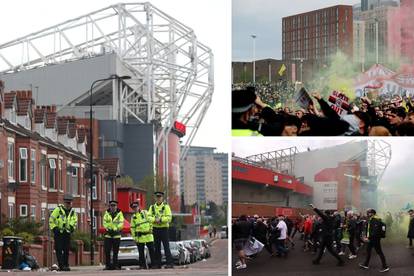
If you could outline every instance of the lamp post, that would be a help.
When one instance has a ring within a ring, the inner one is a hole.
[[[253,40],[253,84],[255,84],[255,40],[257,36],[253,34],[252,36],[251,34],[251,36]]]
[[[131,77],[129,76],[122,76],[120,77],[116,75],[112,75],[111,77],[102,79],[95,80],[92,84],[90,90],[90,107],[89,126],[90,148],[90,202],[90,221],[91,219],[90,228],[90,232],[91,230],[90,236],[91,240],[90,253],[90,259],[91,265],[94,265],[94,239],[93,218],[93,195],[92,197],[93,191],[93,128],[93,124],[92,122],[93,118],[92,109],[93,103],[92,98],[93,98],[92,94],[93,88],[96,83],[109,80],[120,79],[131,79]]]

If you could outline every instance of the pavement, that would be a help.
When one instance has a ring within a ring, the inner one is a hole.
[[[85,276],[94,275],[112,275],[116,276],[131,275],[149,276],[158,275],[162,275],[203,276],[218,275],[216,276],[228,275],[228,239],[217,239],[215,240],[211,240],[211,245],[210,250],[212,256],[209,258],[190,265],[182,266],[175,266],[174,269],[163,269],[143,270],[139,270],[137,266],[123,266],[122,270],[108,271],[103,271],[104,266],[83,266],[71,267],[71,272],[65,272],[47,271],[43,269],[36,271],[29,272],[23,271],[10,271],[0,270],[0,275],[34,275],[58,275],[56,274]]]
[[[390,271],[385,273],[378,273],[381,266],[380,260],[374,249],[371,255],[370,268],[367,270],[363,270],[358,267],[358,264],[363,262],[366,256],[366,252],[364,246],[358,253],[358,258],[351,260],[344,258],[345,262],[345,266],[341,267],[336,266],[337,260],[327,252],[324,254],[320,265],[313,265],[312,261],[315,256],[309,252],[304,252],[302,247],[304,242],[297,239],[295,249],[291,249],[287,258],[270,257],[270,255],[264,248],[255,259],[247,262],[247,269],[241,270],[236,270],[234,265],[237,260],[233,250],[232,257],[232,275],[237,276],[247,276],[252,275],[256,276],[273,275],[292,275],[299,276],[303,275],[334,276],[357,276],[361,275],[365,276],[380,275],[394,275],[403,276],[414,275],[414,250],[405,248],[405,244],[401,242],[392,244],[386,242],[382,242],[383,249]],[[350,251],[347,248],[346,255],[341,257],[347,257]]]

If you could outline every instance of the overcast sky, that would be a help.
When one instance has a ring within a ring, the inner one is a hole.
[[[282,55],[282,18],[288,16],[340,4],[352,5],[360,2],[360,0],[266,0],[233,0],[232,13],[232,61],[248,61],[253,59],[253,45],[251,35],[253,34],[257,35],[256,40],[256,59],[270,58],[281,59]]]
[[[217,147],[219,151],[227,151],[230,147],[230,105],[230,92],[231,86],[230,82],[231,44],[231,2],[219,0],[198,1],[190,0],[153,0],[148,1],[164,12],[178,20],[194,30],[199,40],[213,50],[215,61],[215,91],[212,104],[192,145]],[[0,30],[0,44],[4,43],[39,30],[120,2],[115,0],[90,0],[86,1],[74,0],[69,1],[59,0],[45,0],[39,1],[25,0],[1,1]]]
[[[414,141],[412,140],[394,138],[385,140],[391,145],[392,151],[392,157],[380,183],[380,187],[389,194],[412,194],[414,199],[414,171],[412,167],[414,163],[414,156],[411,151],[414,147]],[[324,140],[317,138],[305,138],[290,140],[280,140],[272,138],[255,138],[251,139],[238,139],[233,141],[232,151],[237,156],[242,157],[296,146],[300,152],[306,151],[308,147],[312,150],[319,148],[328,147],[345,143],[351,141],[351,139],[335,138]],[[337,166],[334,163],[332,167]]]

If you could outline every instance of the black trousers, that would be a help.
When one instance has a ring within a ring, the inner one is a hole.
[[[69,233],[65,232],[63,233],[59,233],[54,235],[55,247],[56,255],[58,263],[59,268],[69,267],[68,260],[69,256],[69,252],[71,237]]]
[[[118,264],[118,257],[120,242],[120,238],[109,238],[105,237],[104,242],[105,259],[105,263],[106,267],[111,268],[116,268],[120,267]],[[112,250],[113,254],[113,260],[111,263],[111,258],[110,254]]]
[[[169,246],[169,233],[168,235],[169,228],[165,227],[166,228],[155,228],[154,226],[153,230],[154,242],[155,256],[155,260],[154,265],[160,267],[161,265],[161,243],[163,244],[164,252],[166,257],[166,261],[167,265],[173,265],[173,262]]]
[[[150,256],[151,262],[151,266],[155,265],[154,264],[155,259],[154,252],[154,243],[152,242],[149,242],[145,243],[137,243],[139,254],[139,264],[141,268],[148,268],[145,257],[145,245],[147,246]]]
[[[371,256],[371,252],[373,247],[379,256],[380,257],[383,268],[386,268],[387,266],[384,254],[383,253],[380,241],[380,239],[371,239],[373,240],[369,240],[367,244],[367,254],[366,259],[364,263],[364,265],[368,266],[370,261]]]
[[[348,246],[352,255],[356,255],[356,252],[354,244],[355,238],[355,234],[351,234],[350,232],[349,240],[349,244]]]
[[[321,259],[325,249],[326,248],[330,254],[336,258],[339,262],[342,262],[342,260],[339,256],[337,252],[334,250],[333,245],[333,241],[331,237],[323,237],[321,243],[319,252],[317,258],[313,261],[318,262],[320,262]]]
[[[412,246],[413,244],[413,239],[411,238],[409,238],[409,246]]]

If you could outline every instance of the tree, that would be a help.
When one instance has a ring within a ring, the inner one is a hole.
[[[154,185],[154,177],[153,175],[149,175],[145,177],[138,183],[138,187],[141,189],[146,190],[146,202],[147,206],[145,207],[149,208],[150,205],[153,204]]]

